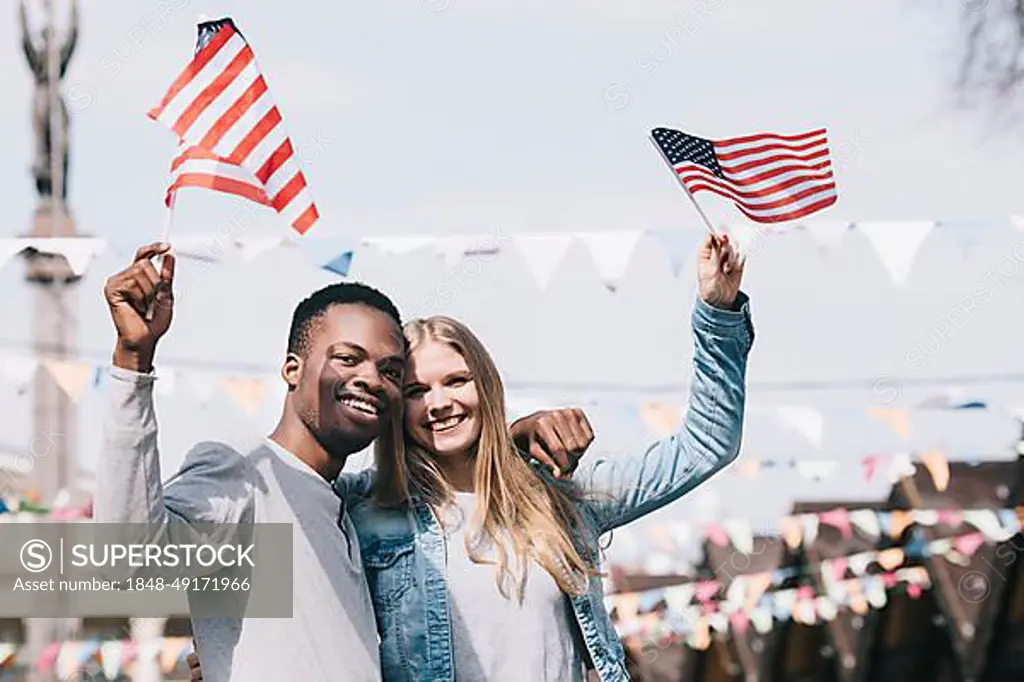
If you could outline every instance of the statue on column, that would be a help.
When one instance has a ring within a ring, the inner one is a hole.
[[[61,200],[66,199],[68,186],[67,177],[69,141],[69,119],[67,107],[59,88],[76,45],[78,29],[78,0],[72,0],[68,33],[57,47],[53,43],[58,39],[54,26],[48,23],[38,36],[33,36],[29,29],[25,0],[21,0],[20,14],[23,48],[34,79],[35,87],[33,102],[33,126],[35,134],[35,155],[32,170],[40,198],[51,199],[54,191],[53,164],[53,153],[58,154],[61,166]],[[51,111],[51,76],[55,70],[57,79],[57,105],[59,109],[55,121]],[[57,59],[56,65],[51,64],[51,59]],[[59,126],[59,130],[53,130],[54,125]],[[53,0],[43,0],[47,4]],[[58,149],[53,149],[56,142]]]

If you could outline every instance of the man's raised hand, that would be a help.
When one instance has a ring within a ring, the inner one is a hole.
[[[166,332],[170,325],[173,313],[173,284],[175,260],[168,244],[154,243],[140,248],[136,253],[132,263],[128,268],[112,276],[105,282],[104,293],[117,333],[117,342],[113,359],[116,366],[136,371],[145,372],[150,370],[157,342]],[[163,255],[161,270],[157,271],[149,259]]]

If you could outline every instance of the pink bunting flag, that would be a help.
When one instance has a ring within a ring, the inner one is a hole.
[[[939,522],[951,527],[959,527],[962,523],[962,517],[959,512],[952,510],[938,510]]]
[[[729,620],[732,628],[736,634],[743,635],[747,630],[749,626],[749,619],[745,612],[738,611],[730,615]]]
[[[863,458],[862,462],[865,472],[865,481],[870,482],[885,459],[885,455],[869,455]]]
[[[138,644],[135,640],[131,639],[129,640],[125,640],[122,650],[122,665],[132,663],[138,655]]]
[[[832,577],[835,581],[839,581],[843,579],[845,575],[847,565],[847,561],[846,557],[838,557],[830,561],[830,565],[832,573]]]
[[[58,656],[62,646],[62,642],[53,642],[46,646],[36,661],[36,668],[40,671],[45,673],[50,671],[55,665]]]
[[[893,588],[898,582],[898,580],[895,573],[890,572],[886,572],[881,574],[881,578],[887,589]]]
[[[963,535],[956,538],[954,545],[957,551],[966,556],[973,556],[976,552],[984,543],[984,536],[981,532]]]
[[[843,538],[847,539],[852,538],[852,529],[847,508],[836,508],[831,510],[819,513],[819,522],[830,525],[839,529]]]
[[[922,587],[917,584],[909,584],[906,589],[909,596],[913,599],[919,598],[922,593]]]
[[[705,535],[710,541],[719,546],[725,547],[729,544],[729,540],[727,534],[722,526],[714,522],[710,522],[705,528]]]
[[[697,581],[695,593],[697,600],[703,602],[709,602],[718,592],[720,588],[720,584],[716,581],[712,580]]]
[[[812,600],[815,596],[813,588],[810,586],[805,585],[798,588],[796,593],[798,601],[805,600]]]

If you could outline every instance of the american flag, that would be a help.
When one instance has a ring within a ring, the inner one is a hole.
[[[305,234],[318,220],[319,216],[298,157],[282,122],[282,117],[259,70],[252,50],[230,18],[201,23],[194,58],[175,80],[159,105],[149,112],[149,117],[168,126],[181,140],[181,151],[172,164],[172,176],[167,195],[169,206],[176,191],[183,187],[200,187],[233,194],[273,207],[300,234]]]
[[[652,138],[691,195],[699,191],[709,191],[732,200],[738,209],[753,221],[764,223],[782,222],[801,218],[834,204],[838,198],[832,172],[826,130],[819,129],[796,135],[765,133],[720,140],[709,140],[668,128],[657,128],[652,131]]]

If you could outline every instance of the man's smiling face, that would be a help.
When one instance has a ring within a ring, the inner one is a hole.
[[[323,447],[332,455],[345,456],[366,448],[387,426],[400,405],[405,356],[404,342],[400,328],[388,314],[362,303],[334,304],[312,323],[307,350],[302,360],[295,391],[296,409],[299,416]]]

